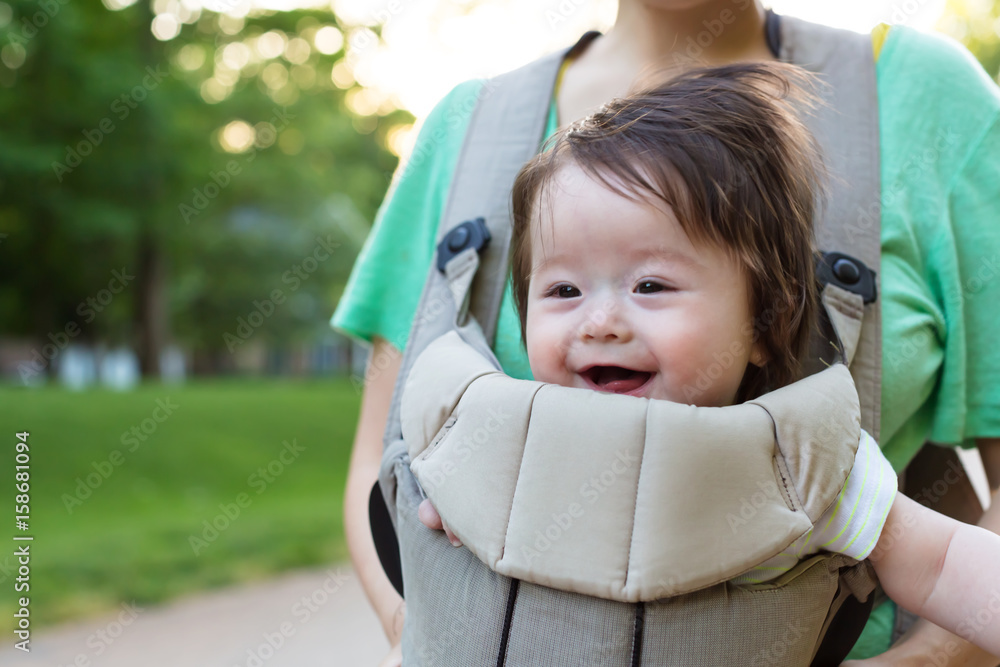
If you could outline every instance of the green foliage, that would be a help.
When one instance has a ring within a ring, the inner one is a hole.
[[[990,75],[996,79],[1000,74],[1000,0],[949,0],[944,15],[939,24],[939,28],[964,44],[976,57]]]
[[[4,417],[0,424],[8,438],[29,424],[31,453],[32,617],[41,626],[115,607],[119,602],[155,603],[184,593],[259,578],[292,567],[323,565],[346,559],[340,506],[359,398],[349,382],[280,383],[217,381],[174,387],[149,385],[125,394],[102,391],[75,393],[54,389],[0,389]],[[232,511],[241,493],[250,500],[213,540],[202,522],[225,524],[220,503]],[[14,600],[10,595],[0,596],[0,630],[10,631]],[[0,554],[0,577],[11,592],[9,568],[13,561]],[[278,466],[285,441],[305,449]],[[11,454],[0,467],[6,479],[13,479]],[[5,507],[13,507],[13,488],[4,492]],[[191,536],[206,540],[195,555]],[[172,407],[170,416],[158,408],[158,400]],[[270,467],[270,482],[259,472]]]
[[[340,230],[346,222],[368,224],[383,196],[397,159],[384,148],[386,132],[413,119],[403,111],[359,120],[345,108],[345,93],[331,81],[331,68],[345,56],[343,50],[327,56],[311,45],[317,28],[339,24],[327,11],[265,13],[238,20],[204,11],[171,40],[162,43],[150,33],[151,11],[145,0],[117,12],[96,3],[61,0],[0,1],[0,235],[0,333],[40,339],[76,320],[83,328],[81,339],[134,343],[142,326],[164,326],[164,334],[194,349],[225,349],[223,335],[282,283],[282,276],[313,252],[316,237],[330,235],[341,245],[269,320],[261,335],[269,340],[310,339],[322,332],[358,250]],[[140,277],[90,323],[81,321],[78,304],[108,285],[112,270],[124,267]],[[252,48],[259,35],[277,30],[287,43],[301,36],[298,53],[261,55]],[[234,122],[254,129],[255,144],[227,153],[222,129]],[[141,302],[159,303],[167,303],[164,325],[142,321]],[[229,69],[222,50],[234,44],[250,61]],[[163,264],[162,277],[143,275],[141,268]]]

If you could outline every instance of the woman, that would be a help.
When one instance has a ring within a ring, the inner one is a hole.
[[[901,471],[927,438],[947,444],[978,443],[994,490],[1000,485],[1000,358],[988,338],[998,321],[988,310],[1000,297],[1000,235],[995,226],[1000,203],[995,183],[1000,181],[1000,98],[994,85],[965,51],[953,44],[903,28],[875,30],[882,166],[882,259],[883,357],[881,446],[896,469]],[[367,518],[367,497],[375,480],[382,451],[382,434],[403,349],[432,253],[438,221],[462,139],[482,83],[470,81],[455,88],[429,116],[410,161],[397,178],[334,317],[334,326],[374,343],[351,464],[345,502],[345,524],[354,565],[396,651],[406,607],[385,576],[374,551]],[[766,14],[760,3],[747,0],[621,0],[615,26],[566,63],[554,97],[549,130],[583,117],[613,97],[621,96],[656,67],[778,59],[767,38]],[[893,650],[859,664],[921,664],[946,655],[950,664],[993,665],[997,662],[961,639],[927,624],[918,624]],[[507,374],[529,378],[515,313],[505,298],[494,348]],[[883,604],[876,612],[854,655],[866,658],[887,650],[895,609]],[[995,504],[979,524],[1000,533],[1000,508]]]

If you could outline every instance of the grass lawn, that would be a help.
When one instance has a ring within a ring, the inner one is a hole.
[[[33,535],[30,583],[30,594],[33,628],[117,607],[120,602],[155,603],[188,592],[257,579],[288,568],[329,563],[347,558],[341,519],[343,489],[360,397],[347,379],[294,382],[255,380],[196,381],[182,386],[147,385],[128,393],[104,391],[71,392],[55,388],[36,390],[0,387],[0,424],[4,441],[2,470],[8,545],[15,530],[12,494],[15,433],[28,430],[31,459],[31,518],[29,534]],[[0,631],[12,629],[16,563],[9,545],[0,552]]]

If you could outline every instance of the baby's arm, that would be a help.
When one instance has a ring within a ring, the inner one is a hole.
[[[1000,536],[978,527],[962,523],[926,508],[898,492],[878,541],[870,557],[884,590],[897,604],[1000,657]]]

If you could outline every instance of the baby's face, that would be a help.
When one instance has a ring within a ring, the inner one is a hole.
[[[573,163],[561,168],[540,209],[541,219],[532,221],[531,240],[533,269],[527,296],[526,342],[529,361],[536,381],[705,406],[732,405],[748,362],[762,363],[762,355],[752,341],[753,326],[745,277],[739,265],[721,248],[689,239],[667,205],[633,202],[595,181]]]

